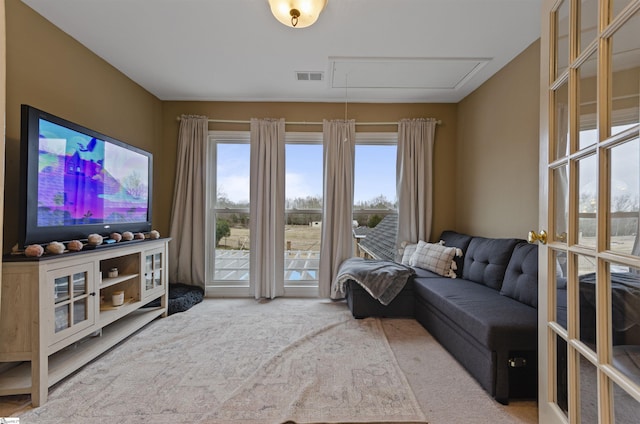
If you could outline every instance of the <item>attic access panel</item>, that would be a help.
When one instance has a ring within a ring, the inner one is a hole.
[[[491,60],[487,58],[366,58],[344,57],[330,57],[330,83],[332,88],[433,89],[458,90]]]

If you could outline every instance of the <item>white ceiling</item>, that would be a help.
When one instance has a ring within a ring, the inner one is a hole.
[[[458,102],[488,79],[540,36],[540,0],[330,0],[317,22],[309,28],[295,29],[284,26],[272,16],[266,0],[21,0],[161,100],[243,101],[363,102]],[[297,72],[323,72],[321,81],[298,81]]]

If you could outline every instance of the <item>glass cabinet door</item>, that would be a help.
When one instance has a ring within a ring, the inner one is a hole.
[[[53,299],[53,326],[54,342],[62,339],[94,324],[94,316],[93,311],[94,297],[91,289],[92,267],[84,265],[56,270],[49,271],[47,280],[50,285]]]
[[[164,276],[165,264],[164,266],[165,257],[163,248],[144,252],[143,259],[144,279],[143,283],[144,287],[144,297],[160,294],[164,291],[165,281]]]

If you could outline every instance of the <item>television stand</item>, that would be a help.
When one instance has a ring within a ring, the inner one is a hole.
[[[168,266],[167,262],[169,238],[112,245],[108,248],[32,258],[22,257],[4,257],[2,271],[2,304],[0,310],[0,362],[16,363],[0,375],[0,396],[23,394],[31,394],[32,405],[36,407],[45,404],[50,387],[120,342],[153,320],[167,315],[168,285]],[[113,294],[124,293],[123,305],[112,304]],[[159,297],[160,307],[141,308]],[[117,268],[117,277],[113,271]]]

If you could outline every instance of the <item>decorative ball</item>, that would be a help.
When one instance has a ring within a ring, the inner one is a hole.
[[[143,233],[139,232],[134,234],[134,239],[138,240],[143,239],[145,239],[145,235]]]
[[[103,243],[103,238],[101,235],[97,234],[93,233],[95,234],[90,234],[88,237],[88,244],[94,246],[95,246],[99,245]]]
[[[110,234],[110,238],[118,242],[122,240],[122,235],[119,233],[115,232]]]
[[[26,247],[24,252],[26,256],[31,257],[40,257],[44,253],[44,249],[41,245],[35,244],[33,244]]]
[[[64,253],[65,248],[64,244],[56,241],[53,241],[48,244],[46,248],[46,252],[50,254],[60,254]]]
[[[78,240],[73,240],[69,242],[68,242],[67,246],[68,250],[73,251],[81,251],[83,248],[83,243]]]
[[[127,241],[133,240],[134,236],[132,232],[128,231],[126,231],[122,233],[122,240]]]
[[[156,230],[152,230],[149,234],[149,238],[152,239],[159,239],[160,237],[160,233]]]

